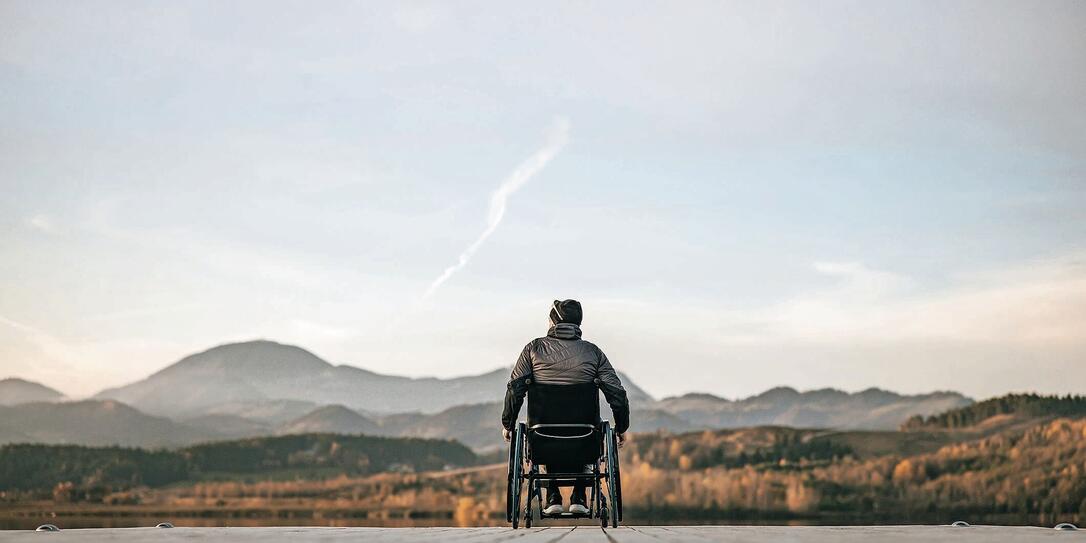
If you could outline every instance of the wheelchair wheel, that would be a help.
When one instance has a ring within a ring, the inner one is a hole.
[[[510,519],[513,529],[518,529],[520,517],[520,499],[523,477],[525,434],[525,423],[518,423],[511,444],[511,462],[510,473],[511,473],[507,506],[510,512]]]
[[[511,438],[509,448],[507,478],[507,491],[506,496],[507,500],[507,522],[512,522],[516,510],[512,500],[513,493],[512,493],[514,477],[514,468],[516,460],[516,444],[515,440]]]
[[[622,496],[619,452],[617,435],[612,431],[612,447],[614,451],[614,467],[613,471],[614,481],[614,493],[611,498],[613,514],[616,521],[622,521]]]
[[[617,437],[610,425],[605,422],[606,454],[608,495],[611,501],[613,512],[611,516],[611,521],[612,527],[617,528],[621,509],[621,503],[619,482]]]

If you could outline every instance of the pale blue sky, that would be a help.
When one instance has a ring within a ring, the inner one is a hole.
[[[979,397],[1014,390],[1086,393],[1086,318],[1086,2],[691,2],[510,5],[503,3],[0,2],[0,374],[40,380],[76,397],[139,378],[187,354],[223,342],[263,337],[300,344],[331,360],[395,374],[454,376],[511,364],[524,342],[543,332],[549,299],[576,297],[586,306],[585,333],[644,388],[659,396],[700,389],[734,398],[774,386],[863,388],[877,386],[908,392],[953,388]],[[424,300],[426,289],[487,229],[491,196],[523,162],[550,146],[554,152],[506,201],[505,215],[465,265]],[[554,128],[564,122],[568,141],[554,145]]]

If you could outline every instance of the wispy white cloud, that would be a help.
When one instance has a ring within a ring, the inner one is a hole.
[[[398,5],[392,14],[392,18],[396,26],[414,34],[422,34],[434,28],[442,19],[443,15],[435,5],[426,6],[413,4],[411,5]]]
[[[524,185],[547,165],[569,141],[569,123],[567,119],[559,118],[549,131],[546,144],[520,164],[499,186],[490,196],[487,226],[481,234],[459,256],[456,263],[446,268],[431,284],[422,297],[423,300],[428,299],[452,276],[467,265],[473,255],[499,226],[505,214],[509,197]]]
[[[896,274],[870,269],[858,264],[836,265],[818,264],[815,270],[840,278],[836,286],[786,301],[767,309],[765,319],[777,333],[803,339],[825,341],[902,340],[939,340],[981,342],[1086,341],[1086,261],[1080,256],[1071,256],[1025,263],[1012,267],[953,277],[953,284],[943,289],[918,291],[910,279]]]
[[[27,219],[27,224],[33,228],[46,233],[51,233],[55,231],[55,224],[49,216],[42,214],[37,214]]]
[[[923,287],[920,282],[903,274],[874,269],[857,262],[819,262],[812,264],[812,272],[827,276],[831,284],[758,307],[741,307],[724,304],[679,305],[671,306],[629,299],[596,300],[592,303],[603,315],[600,322],[611,328],[663,336],[684,337],[684,342],[701,345],[707,353],[725,346],[748,345],[777,345],[788,342],[852,345],[895,342],[913,344],[943,342],[1027,345],[1033,343],[1086,345],[1086,256],[1073,254],[991,269],[953,275],[942,288]]]
[[[76,350],[64,342],[45,332],[32,326],[1,316],[0,323],[19,332],[51,359],[64,363],[79,359]]]

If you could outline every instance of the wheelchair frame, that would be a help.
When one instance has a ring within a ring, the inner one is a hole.
[[[522,518],[525,527],[531,528],[534,519],[559,518],[565,519],[580,518],[599,519],[601,527],[606,528],[609,523],[616,529],[622,518],[621,486],[617,436],[608,421],[601,421],[599,425],[583,424],[535,424],[530,427],[524,422],[518,422],[510,443],[507,485],[507,520],[517,530]],[[591,471],[580,473],[540,473],[539,465],[532,462],[529,452],[529,433],[551,439],[584,439],[597,432],[603,441],[602,453],[593,465]],[[588,514],[560,513],[552,516],[543,513],[542,482],[558,479],[560,487],[572,486],[575,480],[590,480],[591,494],[588,498]],[[549,435],[539,431],[559,427],[569,429],[584,428],[588,433],[572,436]],[[523,511],[520,510],[521,494],[526,485],[527,493]],[[608,486],[606,495],[601,491],[604,483]],[[608,510],[608,496],[612,503],[612,510]],[[536,503],[533,512],[533,499]]]

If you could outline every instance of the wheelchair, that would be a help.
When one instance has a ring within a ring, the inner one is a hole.
[[[621,485],[618,454],[618,439],[609,421],[601,421],[598,382],[572,385],[544,385],[528,381],[528,422],[519,422],[514,430],[509,451],[507,502],[507,520],[517,530],[522,520],[525,527],[531,527],[535,519],[598,519],[602,528],[617,527],[622,518]],[[559,487],[572,487],[577,480],[587,483],[588,514],[561,513],[550,515],[544,513],[542,490],[544,483],[557,479]],[[588,469],[581,473],[547,473],[539,468],[549,464],[584,464]],[[521,511],[522,493],[526,498]]]

